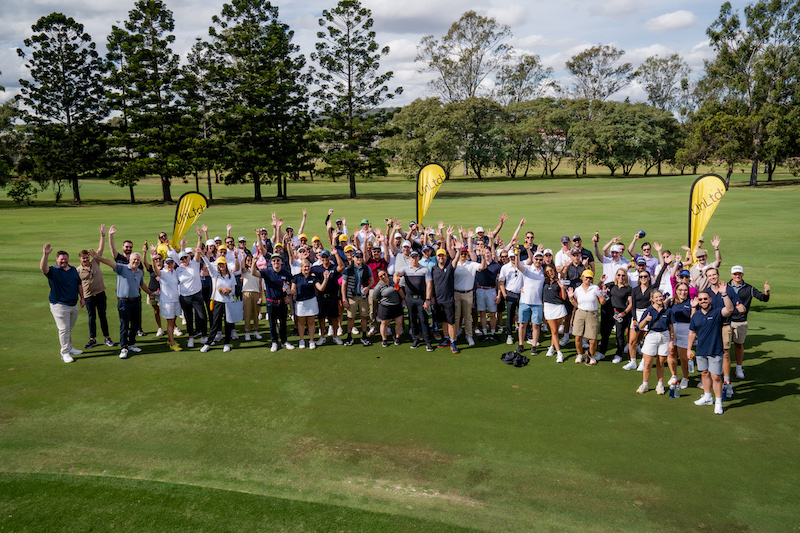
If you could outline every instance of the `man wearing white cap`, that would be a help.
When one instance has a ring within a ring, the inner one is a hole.
[[[498,282],[499,290],[506,302],[507,307],[506,312],[506,329],[507,335],[506,344],[510,345],[514,343],[512,335],[515,318],[519,305],[521,292],[523,285],[523,277],[519,269],[516,268],[513,263],[516,257],[516,252],[512,249],[506,252],[501,252],[501,261],[504,261],[503,254],[506,254],[510,261],[505,263],[501,268],[498,278]]]
[[[768,302],[770,297],[770,285],[765,280],[764,287],[764,294],[743,280],[743,267],[739,265],[735,265],[731,269],[732,278],[728,286],[737,293],[746,311],[742,312],[735,308],[731,316],[731,322],[732,338],[735,350],[736,366],[735,374],[738,379],[744,379],[743,364],[743,346],[748,330],[748,326],[747,317],[753,297],[763,302]]]

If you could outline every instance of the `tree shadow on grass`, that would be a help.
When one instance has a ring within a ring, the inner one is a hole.
[[[782,334],[765,334],[753,333],[753,330],[749,330],[744,344],[745,356],[746,359],[753,359],[756,353],[760,353],[765,354],[770,352],[753,352],[752,349],[758,347],[767,342],[797,342],[797,340],[788,338]],[[757,328],[762,331],[766,328]]]
[[[729,408],[738,408],[768,402],[772,402],[787,396],[794,396],[800,393],[800,384],[796,381],[800,376],[800,358],[794,357],[774,357],[763,360],[759,365],[746,367],[746,379],[738,383],[735,388],[735,393],[730,404]],[[746,352],[745,359],[751,359],[750,354]],[[755,352],[761,357],[767,352]]]

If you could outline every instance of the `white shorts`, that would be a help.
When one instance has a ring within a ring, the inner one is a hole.
[[[673,323],[674,341],[675,346],[680,348],[687,349],[688,347],[688,343],[689,323]]]
[[[544,307],[544,320],[556,320],[565,317],[567,313],[565,305],[561,304],[554,304],[545,302],[543,305]]]
[[[669,353],[669,347],[670,335],[669,331],[660,332],[649,331],[646,336],[642,348],[642,354],[650,356],[667,356]]]
[[[173,319],[181,314],[181,307],[179,302],[164,302],[160,302],[161,316],[166,319]]]
[[[317,316],[319,313],[319,306],[316,297],[307,300],[299,301],[295,301],[295,315],[298,317],[302,317]]]
[[[478,311],[482,311],[497,312],[497,307],[495,300],[497,294],[496,289],[483,289],[477,288],[476,293],[477,307]]]
[[[637,309],[636,312],[636,323],[640,322],[646,310],[647,309]],[[648,328],[646,324],[644,327],[640,327],[640,331],[648,331]],[[633,330],[634,328],[634,324],[632,320],[631,322],[630,329]]]

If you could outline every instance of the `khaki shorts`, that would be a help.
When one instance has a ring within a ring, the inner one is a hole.
[[[723,349],[727,351],[730,349],[733,335],[731,325],[727,324],[722,326],[722,330],[721,332],[723,344]]]
[[[596,311],[589,311],[577,309],[575,313],[575,316],[573,324],[573,335],[577,337],[583,337],[589,340],[595,340],[598,338],[599,326],[599,319]]]
[[[744,322],[731,322],[732,335],[732,339],[735,344],[743,345],[748,331],[748,322],[744,321]]]
[[[369,318],[369,302],[368,298],[357,296],[348,299],[347,318],[356,318],[356,310],[358,310],[359,316],[363,318]]]

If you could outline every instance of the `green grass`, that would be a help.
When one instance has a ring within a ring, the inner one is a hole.
[[[723,269],[742,263],[746,279],[758,286],[768,279],[774,292],[769,304],[754,303],[746,349],[747,380],[734,383],[736,394],[721,418],[691,404],[700,393],[689,388],[680,399],[634,394],[640,376],[605,362],[592,369],[572,364],[573,348],[565,350],[569,361],[561,366],[539,355],[524,369],[509,368],[498,360],[506,345],[463,350],[462,355],[395,348],[334,347],[270,354],[264,344],[235,343],[232,353],[167,352],[165,340],[145,337],[142,354],[122,362],[114,349],[96,348],[70,366],[59,362],[55,328],[47,307],[47,282],[37,269],[43,241],[73,253],[96,244],[99,223],[117,224],[119,239],[154,240],[158,231],[171,228],[174,206],[108,204],[117,192],[110,185],[91,181],[81,189],[89,206],[0,209],[5,254],[0,259],[0,283],[8,290],[0,319],[0,530],[115,530],[442,531],[459,527],[496,531],[566,530],[779,531],[797,530],[800,361],[797,352],[799,310],[794,279],[798,261],[798,183],[788,175],[757,189],[738,186],[747,178],[737,174],[704,234],[722,236]],[[522,215],[538,241],[556,249],[561,234],[620,235],[627,241],[638,228],[673,250],[686,242],[688,190],[694,176],[525,180],[452,180],[443,186],[425,220],[493,227],[501,211],[510,215],[502,236],[508,238]],[[355,226],[360,219],[414,218],[413,182],[397,178],[359,183],[359,200],[348,200],[346,183],[290,183],[290,203],[234,203],[249,194],[249,186],[217,187],[229,197],[204,213],[201,219],[215,236],[231,221],[237,236],[265,224],[274,209],[298,229],[300,208],[309,209],[309,235],[320,232],[329,206]],[[74,332],[78,342],[86,342],[86,317],[82,314]],[[154,331],[152,316],[144,310],[145,329]],[[107,313],[116,341],[116,312]],[[106,285],[113,288],[114,277],[105,271]],[[158,194],[157,182],[145,184]]]

